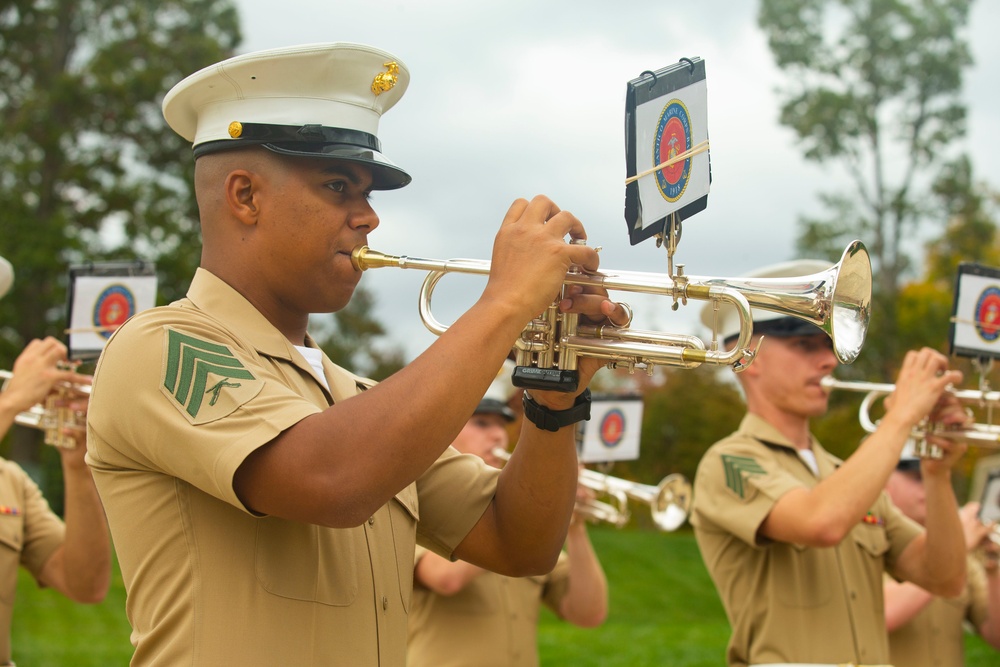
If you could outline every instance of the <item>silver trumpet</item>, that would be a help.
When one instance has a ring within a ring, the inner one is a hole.
[[[75,438],[63,434],[63,429],[69,427],[84,428],[86,424],[86,412],[57,405],[60,401],[72,396],[89,396],[92,386],[85,384],[57,384],[54,391],[48,395],[43,403],[37,404],[15,416],[15,424],[44,431],[44,442],[49,445],[69,449],[75,448],[78,444]],[[4,380],[0,390],[5,389],[7,383],[14,377],[10,371],[0,370],[0,380]]]
[[[992,408],[1000,406],[1000,391],[964,390],[949,388],[946,391],[963,403],[987,408],[987,421],[968,425],[961,428],[949,428],[940,424],[926,423],[919,426],[910,434],[916,444],[915,450],[917,455],[923,457],[937,458],[941,456],[940,448],[928,445],[926,439],[929,435],[964,442],[971,446],[988,447],[1000,447],[1000,425],[992,422]],[[896,388],[895,384],[854,381],[842,381],[829,376],[821,380],[822,386],[828,390],[842,390],[866,393],[859,408],[859,423],[866,432],[874,433],[878,426],[877,421],[871,418],[871,409],[875,402],[894,392]]]
[[[596,497],[585,502],[578,502],[575,511],[590,520],[609,523],[620,528],[626,525],[631,519],[629,500],[647,505],[650,509],[652,518],[657,527],[663,531],[674,531],[684,523],[688,515],[692,497],[692,485],[680,474],[668,475],[656,485],[648,485],[618,478],[587,469],[582,469],[579,476],[579,484],[595,492]],[[510,452],[496,447],[492,454],[504,461],[509,460]],[[608,501],[599,500],[606,496]]]
[[[824,272],[794,278],[744,279],[686,276],[681,266],[675,275],[620,271],[588,273],[576,270],[567,271],[563,284],[669,296],[676,305],[691,299],[713,302],[717,311],[723,302],[734,306],[740,318],[740,331],[734,349],[721,350],[716,326],[709,345],[696,336],[580,323],[576,314],[558,313],[558,299],[525,327],[514,348],[518,370],[528,369],[526,376],[557,371],[575,373],[579,356],[605,359],[612,366],[644,369],[649,374],[656,365],[692,368],[704,363],[732,366],[737,372],[751,363],[756,351],[749,349],[753,330],[751,306],[801,318],[817,325],[831,337],[837,357],[842,363],[852,363],[862,348],[870,316],[871,294],[871,267],[868,253],[861,241],[854,241],[846,248],[839,263]],[[485,275],[490,273],[490,261],[465,259],[435,260],[389,255],[359,245],[351,255],[356,270],[386,267],[429,271],[419,294],[419,314],[428,330],[440,336],[449,328],[436,319],[430,310],[433,290],[444,274],[452,272]],[[515,370],[515,385],[548,388],[552,386],[522,384]]]

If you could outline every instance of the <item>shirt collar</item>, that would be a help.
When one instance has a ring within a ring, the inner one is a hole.
[[[209,313],[248,342],[262,354],[290,361],[301,359],[301,355],[294,352],[294,346],[241,294],[227,283],[204,268],[198,268],[187,293],[187,298],[199,309]],[[314,347],[315,343],[307,336],[306,345]]]

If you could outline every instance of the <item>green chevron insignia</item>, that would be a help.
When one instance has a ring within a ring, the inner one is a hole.
[[[759,474],[766,474],[766,472],[753,458],[749,457],[726,455],[722,455],[721,457],[725,473],[727,487],[743,498],[745,497],[744,480],[744,475]]]
[[[228,389],[239,389],[242,385],[241,380],[252,381],[256,379],[232,353],[227,346],[209,342],[169,329],[167,342],[164,387],[186,411],[193,418],[197,417],[206,396],[210,396],[207,404],[214,407],[219,400],[221,392]],[[220,379],[209,382],[210,374]]]

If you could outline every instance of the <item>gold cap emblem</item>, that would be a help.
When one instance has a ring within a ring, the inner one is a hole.
[[[241,123],[238,121],[234,121],[229,124],[228,129],[229,135],[233,138],[237,138],[241,136],[243,128]]]
[[[374,78],[371,88],[372,92],[377,96],[393,88],[397,81],[397,77],[399,66],[394,60],[383,65],[388,71],[378,73]]]

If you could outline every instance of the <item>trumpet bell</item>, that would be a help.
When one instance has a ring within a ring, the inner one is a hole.
[[[753,307],[799,318],[814,324],[831,338],[835,354],[841,363],[850,364],[857,358],[864,344],[870,319],[872,280],[870,257],[864,244],[854,240],[844,251],[839,262],[825,271],[798,277],[765,278],[707,279],[706,283],[728,287],[741,293]]]
[[[680,474],[671,474],[664,478],[657,487],[657,492],[652,506],[652,517],[655,524],[662,530],[670,532],[677,530],[686,520],[689,513],[692,496],[692,487],[689,481]]]

